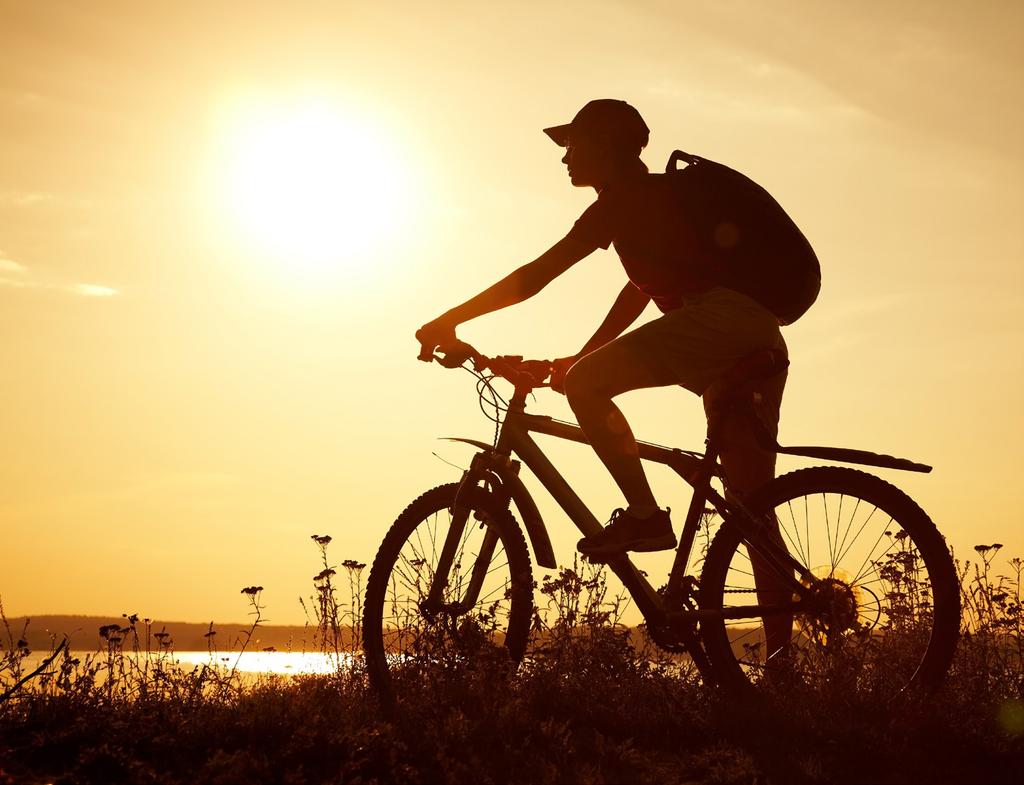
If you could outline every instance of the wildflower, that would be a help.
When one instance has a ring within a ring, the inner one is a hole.
[[[992,543],[994,544],[986,545],[980,544],[975,546],[974,550],[980,554],[983,555],[989,551],[998,551],[1003,547],[1003,543]]]
[[[366,567],[366,564],[360,563],[355,560],[349,559],[342,562],[342,566],[349,570],[360,571]]]
[[[116,624],[107,624],[109,625],[104,625],[99,628],[99,635],[106,640],[110,640],[114,633],[120,630],[120,625]]]
[[[326,568],[313,578],[314,582],[324,581],[336,575],[336,571],[331,568]]]
[[[240,593],[253,597],[264,590],[262,586],[249,586],[242,589]]]
[[[317,535],[315,534],[310,537],[319,545],[322,546],[326,546],[332,541],[332,537],[329,535]]]

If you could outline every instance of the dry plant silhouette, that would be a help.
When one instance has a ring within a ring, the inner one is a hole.
[[[551,783],[558,782],[1017,782],[1024,773],[1024,644],[1021,627],[1021,559],[998,561],[999,544],[977,546],[977,559],[957,561],[964,611],[961,639],[949,678],[941,692],[882,702],[852,674],[810,694],[788,684],[772,701],[741,705],[704,685],[685,657],[656,649],[643,630],[621,624],[626,599],[609,591],[605,569],[581,561],[543,577],[537,588],[530,647],[518,669],[487,635],[434,638],[432,656],[411,659],[400,672],[400,712],[387,718],[378,704],[360,659],[358,610],[362,603],[362,563],[340,562],[348,578],[338,587],[325,536],[317,536],[321,570],[315,577],[311,623],[318,651],[338,660],[329,675],[280,676],[244,674],[236,666],[261,625],[263,602],[259,585],[243,588],[253,622],[227,650],[218,650],[212,624],[207,634],[211,663],[189,667],[176,662],[172,637],[135,613],[99,629],[95,652],[71,651],[67,640],[55,640],[41,666],[30,670],[26,633],[2,615],[4,646],[0,670],[0,782],[34,783],[471,782]],[[897,584],[910,596],[915,590],[910,572]]]

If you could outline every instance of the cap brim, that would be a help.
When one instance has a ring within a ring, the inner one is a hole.
[[[568,147],[568,138],[571,124],[566,124],[558,126],[543,129],[546,134],[559,146],[564,147]]]

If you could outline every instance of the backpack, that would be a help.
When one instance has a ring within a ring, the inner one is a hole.
[[[672,179],[674,192],[697,236],[697,248],[702,260],[711,266],[712,276],[717,283],[747,295],[771,311],[782,324],[791,324],[806,312],[818,297],[821,280],[820,265],[812,247],[797,226],[770,194],[748,177],[724,165],[677,150],[671,154],[665,172]],[[679,159],[687,163],[685,168],[677,169]]]

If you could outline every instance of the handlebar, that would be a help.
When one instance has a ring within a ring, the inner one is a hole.
[[[549,360],[524,360],[522,356],[509,355],[490,357],[482,354],[469,344],[459,340],[450,343],[437,346],[442,354],[435,354],[433,350],[424,345],[419,355],[419,359],[428,362],[435,361],[447,368],[457,368],[463,366],[468,360],[472,360],[474,369],[478,371],[488,370],[513,384],[517,390],[527,390],[549,386],[548,379],[553,368]]]

